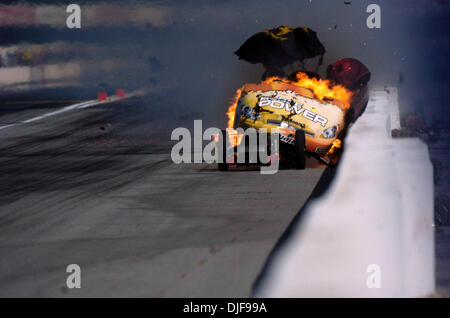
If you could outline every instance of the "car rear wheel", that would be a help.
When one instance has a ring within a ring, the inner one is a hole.
[[[305,169],[306,160],[305,153],[305,135],[303,130],[296,130],[295,139],[295,163],[296,169]]]
[[[221,136],[219,136],[219,144],[221,140],[222,142],[222,150],[221,154],[219,151],[219,160],[218,167],[219,171],[228,171],[229,167],[228,163],[226,161],[226,156],[227,144],[226,139],[227,133],[226,135],[226,130],[222,130],[221,132]]]

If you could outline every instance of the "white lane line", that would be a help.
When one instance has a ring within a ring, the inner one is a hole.
[[[59,110],[58,110],[41,115],[27,120],[22,121],[19,123],[29,123],[58,114],[74,109],[78,108],[90,102],[93,103],[90,100],[89,102],[79,103],[67,106]]]
[[[81,107],[85,104],[95,102],[93,101],[89,101],[87,102],[79,103],[67,106],[59,110],[51,112],[26,120],[16,123],[0,126],[0,130],[20,124],[29,123],[48,117],[61,113],[77,108]]]
[[[9,125],[0,126],[0,130],[13,126],[17,125],[15,124],[7,124]]]
[[[113,96],[104,101],[96,100],[90,100],[85,102],[73,104],[62,108],[58,110],[54,111],[22,121],[16,123],[0,126],[0,130],[10,127],[33,122],[49,117],[69,111],[75,109],[83,109],[89,107],[96,106],[102,104],[106,104],[133,97],[145,95],[145,93],[149,91],[148,89],[141,89],[132,92],[123,97]]]

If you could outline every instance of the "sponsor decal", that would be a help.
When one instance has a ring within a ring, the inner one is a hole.
[[[295,139],[291,137],[285,136],[280,134],[280,141],[282,141],[289,144],[293,144],[295,143]]]
[[[313,122],[320,123],[324,128],[328,121],[328,119],[302,107],[304,105],[297,102],[290,101],[282,98],[262,96],[258,102],[258,106],[263,107],[268,106],[277,109],[284,109],[290,113],[294,112],[296,115],[300,115],[309,120]]]

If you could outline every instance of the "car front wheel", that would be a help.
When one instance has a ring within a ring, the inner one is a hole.
[[[295,163],[296,169],[305,169],[306,160],[305,153],[305,135],[303,130],[296,130],[295,139]]]

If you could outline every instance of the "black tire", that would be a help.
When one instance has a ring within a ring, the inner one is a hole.
[[[344,123],[345,127],[348,127],[350,124],[355,122],[357,118],[355,118],[355,111],[353,107],[350,107],[348,111],[346,113],[344,119]]]
[[[296,130],[295,139],[295,165],[296,169],[305,169],[306,162],[305,151],[305,135],[303,130]]]
[[[222,145],[223,145],[222,149],[222,153],[219,153],[219,160],[218,167],[219,171],[228,171],[229,167],[228,163],[226,161],[226,148],[227,150],[226,130],[222,130],[221,132],[221,136],[219,136],[219,143],[221,139],[222,141]]]

